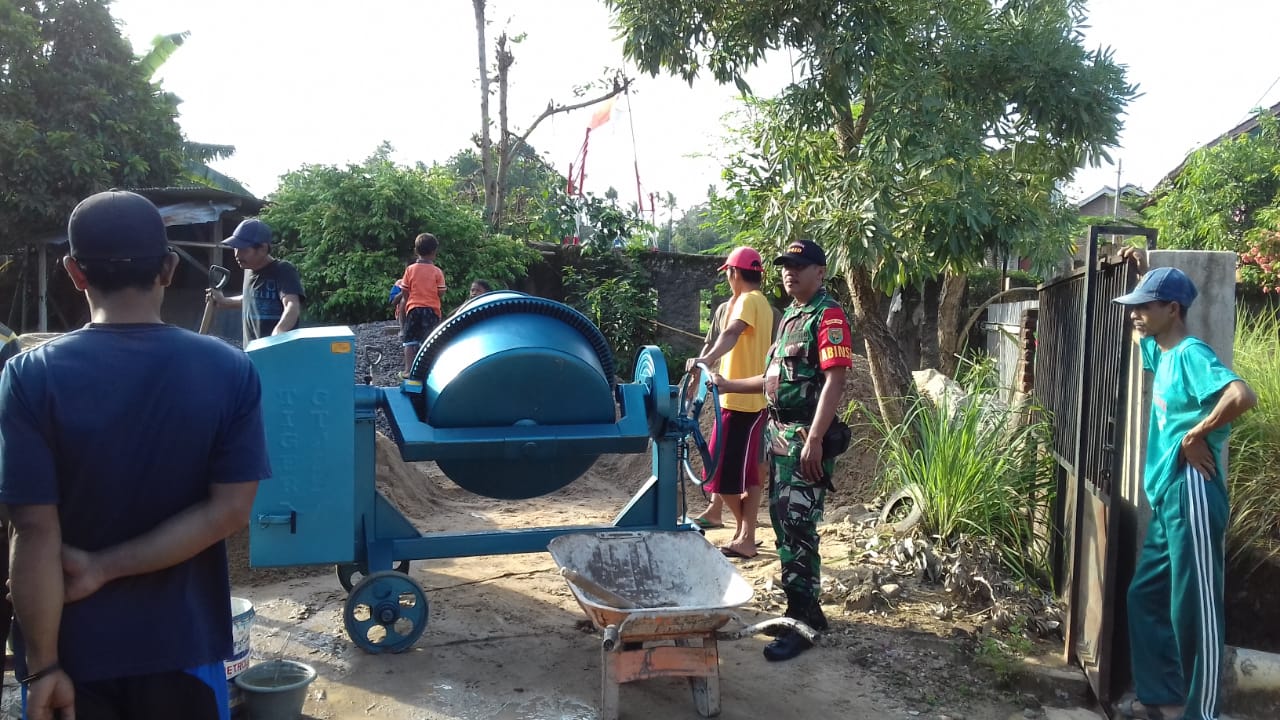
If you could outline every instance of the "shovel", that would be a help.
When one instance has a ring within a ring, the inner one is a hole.
[[[226,286],[230,276],[230,272],[227,268],[217,265],[211,265],[208,271],[208,284],[210,289],[220,290]],[[208,334],[215,312],[215,303],[210,297],[206,303],[199,330],[199,334]]]

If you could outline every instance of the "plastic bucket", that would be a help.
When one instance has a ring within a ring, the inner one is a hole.
[[[256,614],[252,602],[247,599],[236,597],[230,597],[230,608],[232,619],[233,651],[231,656],[224,661],[228,685],[229,705],[233,713],[237,712],[242,702],[241,692],[234,682],[235,677],[247,669],[250,663],[251,629]]]
[[[248,720],[297,720],[301,715],[309,684],[316,679],[316,670],[307,664],[291,660],[278,659],[265,662],[254,666],[236,676],[235,683],[242,691],[243,707]]]

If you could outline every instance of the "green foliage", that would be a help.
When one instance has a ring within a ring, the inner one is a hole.
[[[836,270],[867,266],[884,290],[973,265],[988,251],[1059,255],[1070,239],[1070,212],[1054,186],[1085,162],[1097,162],[1118,137],[1120,112],[1135,93],[1109,51],[1088,51],[1081,45],[1082,4],[1073,0],[1017,1],[995,5],[986,0],[901,0],[893,2],[846,3],[835,0],[727,4],[713,0],[608,0],[624,33],[626,55],[648,73],[669,72],[691,80],[704,72],[745,89],[741,76],[770,50],[785,46],[795,53],[799,79],[774,100],[752,102],[738,133],[738,150],[726,172],[742,221],[776,244],[807,236],[823,245]]]
[[[625,247],[640,243],[640,235],[645,223],[633,212],[627,212],[617,206],[615,189],[613,199],[603,199],[591,193],[580,196],[570,196],[560,187],[544,194],[541,200],[541,217],[531,225],[531,233],[545,237],[554,242],[576,237],[585,248],[604,249],[615,247]]]
[[[1251,246],[1249,233],[1257,226],[1260,213],[1266,209],[1280,207],[1280,123],[1267,111],[1258,114],[1259,127],[1256,133],[1226,139],[1214,145],[1196,150],[1188,157],[1182,170],[1171,181],[1157,188],[1154,194],[1158,199],[1146,212],[1145,219],[1160,232],[1160,247],[1182,249],[1225,250],[1243,253]]]
[[[975,653],[975,657],[979,664],[989,668],[994,672],[999,682],[1007,684],[1015,680],[1023,670],[1025,659],[1033,653],[1035,644],[1026,636],[1025,623],[1026,617],[1021,617],[1005,632],[996,631],[984,633]]]
[[[975,307],[988,300],[1001,290],[1000,283],[1001,271],[995,268],[985,267],[972,269],[967,275],[969,305]],[[1011,287],[1037,287],[1040,283],[1042,278],[1032,273],[1019,270],[1011,270],[1005,274]]]
[[[535,148],[522,142],[514,153],[505,178],[506,191],[502,233],[521,239],[559,242],[562,238],[544,236],[545,226],[541,221],[544,209],[544,199],[564,190],[568,181],[538,155]],[[457,177],[456,188],[460,197],[483,210],[485,200],[483,170],[480,153],[472,149],[465,149],[451,157],[444,165]],[[495,148],[495,165],[497,161]]]
[[[522,276],[538,256],[531,248],[505,237],[488,235],[478,209],[453,202],[457,178],[442,168],[411,168],[395,164],[389,157],[392,148],[385,144],[361,164],[346,167],[310,165],[283,175],[278,189],[262,216],[278,234],[279,254],[297,264],[307,291],[309,316],[327,321],[358,322],[386,319],[390,311],[386,300],[389,288],[413,259],[413,240],[420,232],[434,233],[442,242],[436,262],[445,273],[449,288],[443,303],[446,312],[466,300],[471,279],[483,277],[508,285]]]
[[[1280,356],[1275,352],[1280,343],[1280,308],[1270,306],[1257,314],[1237,313],[1233,364],[1235,370],[1250,386],[1258,396],[1258,405],[1233,423],[1230,444],[1228,481],[1232,510],[1227,536],[1228,553],[1232,563],[1238,565],[1250,564],[1249,570],[1262,562],[1280,557]]]
[[[73,206],[87,195],[112,187],[164,186],[178,177],[182,166],[181,135],[177,122],[175,100],[149,81],[149,73],[137,62],[110,15],[105,0],[0,0],[0,250],[62,229]]]
[[[585,245],[579,264],[566,264],[564,271],[564,285],[568,303],[584,314],[601,330],[614,352],[618,376],[629,379],[633,374],[636,353],[643,345],[655,344],[657,311],[657,292],[652,286],[647,272],[634,256],[643,250],[636,248],[621,250],[595,249]],[[668,349],[663,350],[670,363],[672,358]]]
[[[731,215],[732,207],[721,199],[713,195],[707,202],[688,208],[678,221],[674,222],[672,249],[679,252],[698,254],[721,254],[735,244],[735,239],[740,231],[737,220]]]
[[[1029,408],[1010,409],[992,401],[988,391],[981,391],[955,404],[943,401],[936,405],[926,398],[917,398],[909,409],[904,424],[889,427],[872,411],[864,414],[879,436],[880,483],[887,492],[912,487],[921,506],[925,530],[945,542],[953,542],[962,534],[988,538],[997,544],[1004,566],[1020,580],[1048,583],[1048,545],[1041,526],[1048,516],[1055,490],[1051,461],[1041,450],[1049,445],[1050,427]],[[970,381],[977,391],[990,384],[990,379]]]

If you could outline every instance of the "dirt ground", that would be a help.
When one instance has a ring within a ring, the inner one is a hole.
[[[601,676],[600,635],[591,627],[547,553],[414,562],[410,574],[426,591],[430,609],[427,630],[411,649],[399,655],[367,655],[345,635],[342,618],[346,595],[329,568],[247,569],[243,537],[231,545],[234,593],[254,601],[257,617],[251,638],[254,662],[280,657],[298,659],[318,669],[303,709],[307,718],[341,720],[358,718],[560,720],[596,718]],[[722,715],[725,719],[783,717],[911,718],[1001,720],[1022,712],[1022,704],[999,688],[995,674],[973,661],[974,645],[959,620],[936,620],[940,590],[912,589],[898,599],[893,610],[847,612],[838,602],[825,604],[833,627],[819,647],[788,663],[770,664],[760,655],[768,637],[721,643]],[[585,476],[554,494],[526,501],[500,501],[475,496],[452,484],[431,462],[410,465],[387,459],[389,442],[383,441],[378,480],[383,493],[425,532],[525,528],[608,522],[650,473],[648,455],[603,457]],[[681,679],[624,684],[619,695],[622,718],[698,718],[688,685]],[[767,542],[756,559],[736,561],[740,571],[756,588],[755,598],[739,612],[746,623],[777,616],[777,561],[769,529],[760,534]],[[850,565],[856,549],[829,532],[822,550],[832,574]],[[705,504],[698,489],[687,486],[691,515]],[[709,542],[727,542],[732,527],[708,532]],[[850,501],[849,487],[859,483],[845,471],[838,482]],[[865,472],[866,459],[853,452],[847,462]]]

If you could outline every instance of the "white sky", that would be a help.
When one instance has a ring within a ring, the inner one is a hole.
[[[476,37],[470,0],[150,0],[113,0],[112,12],[139,53],[154,35],[188,30],[192,35],[160,72],[165,88],[182,97],[181,124],[190,140],[236,145],[237,155],[214,165],[263,197],[273,191],[280,175],[308,163],[341,164],[363,160],[384,140],[390,141],[400,162],[441,161],[468,145],[479,124]],[[1150,188],[1191,150],[1243,120],[1253,106],[1280,102],[1280,57],[1274,50],[1280,19],[1280,3],[1255,0],[1092,0],[1088,46],[1111,46],[1144,94],[1130,106],[1121,148],[1112,154],[1123,162],[1123,181]],[[681,208],[704,200],[708,184],[718,181],[720,164],[713,158],[725,114],[736,107],[736,91],[702,80],[692,88],[674,78],[639,76],[630,103],[619,102],[612,121],[592,134],[586,188],[600,195],[612,184],[625,202],[635,200],[633,161],[637,158],[645,192],[674,193]],[[513,129],[522,130],[550,101],[573,102],[571,88],[598,78],[604,68],[622,66],[622,52],[603,4],[597,0],[489,0],[489,45],[503,28],[528,35],[515,49],[510,105]],[[591,110],[582,110],[545,121],[529,139],[563,174],[577,153]],[[790,78],[788,63],[782,57],[748,78],[757,94],[772,94]],[[1115,182],[1115,167],[1081,170],[1071,191],[1078,197]],[[629,120],[636,126],[634,152]]]

